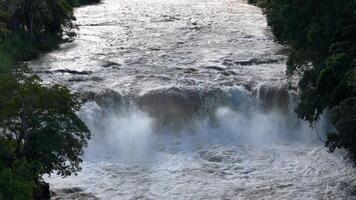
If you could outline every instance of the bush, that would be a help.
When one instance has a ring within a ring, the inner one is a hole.
[[[64,177],[80,171],[81,156],[90,136],[89,130],[76,114],[81,105],[81,101],[65,87],[56,85],[51,87],[44,87],[38,77],[34,76],[28,68],[20,62],[35,58],[40,52],[55,49],[62,40],[65,30],[69,32],[75,28],[73,12],[73,8],[83,2],[75,0],[38,0],[34,1],[22,0],[2,0],[0,4],[0,131],[0,200],[24,200],[42,197],[43,192],[42,175],[56,172]]]
[[[295,71],[300,71],[304,72],[299,85],[301,93],[301,99],[296,111],[299,117],[313,123],[318,120],[320,115],[327,109],[332,110],[334,116],[332,119],[334,125],[337,130],[335,133],[330,133],[326,144],[332,152],[335,148],[346,148],[350,153],[356,164],[356,158],[355,154],[356,144],[356,140],[352,132],[354,128],[354,115],[356,112],[352,103],[356,97],[356,36],[356,0],[347,0],[343,1],[335,0],[322,0],[318,1],[300,0],[284,1],[286,0],[265,0],[259,1],[251,0],[250,3],[258,3],[262,8],[267,17],[268,23],[271,27],[277,41],[290,47],[290,52],[287,64],[287,74],[292,76]]]

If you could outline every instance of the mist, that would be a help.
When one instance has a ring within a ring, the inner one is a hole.
[[[194,150],[199,147],[206,145],[221,144],[238,144],[271,145],[281,143],[292,143],[319,144],[321,143],[314,129],[307,123],[297,118],[293,108],[294,102],[289,102],[289,106],[287,110],[282,110],[279,108],[266,109],[262,100],[257,96],[241,87],[225,89],[225,95],[228,100],[225,105],[214,108],[213,112],[203,113],[199,110],[187,119],[178,119],[172,117],[175,121],[167,125],[157,122],[160,120],[140,109],[137,104],[133,103],[121,105],[126,108],[117,110],[99,107],[95,102],[88,103],[83,109],[81,116],[92,132],[93,136],[85,155],[87,158],[116,159],[121,161],[138,160],[143,159],[147,161],[157,152],[161,151],[173,145],[186,150],[190,149]],[[319,134],[324,134],[328,126],[323,119],[317,125]],[[207,105],[216,105],[218,102],[213,102]],[[201,108],[201,110],[212,110],[211,108]],[[176,123],[184,120],[184,124]],[[163,112],[170,112],[168,109]],[[287,101],[295,100],[292,98]],[[112,108],[117,106],[111,105]]]

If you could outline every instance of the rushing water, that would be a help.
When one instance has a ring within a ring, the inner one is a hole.
[[[296,119],[293,110],[296,96],[286,90],[287,81],[285,77],[285,58],[282,47],[275,43],[260,10],[239,0],[105,0],[97,5],[83,7],[76,10],[79,28],[78,37],[74,42],[62,45],[60,49],[30,63],[31,67],[48,84],[60,83],[83,95],[88,101],[79,114],[92,131],[93,138],[85,152],[82,173],[63,179],[54,175],[46,178],[54,192],[54,199],[239,199],[352,199],[356,197],[355,171],[342,152],[329,153],[306,123]],[[326,119],[318,122],[318,130],[322,134],[329,128]]]

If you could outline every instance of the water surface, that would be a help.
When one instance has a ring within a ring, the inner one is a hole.
[[[99,4],[76,9],[79,28],[78,37],[74,42],[65,44],[58,50],[43,56],[29,65],[48,84],[60,83],[83,95],[88,101],[79,114],[92,131],[93,138],[85,152],[82,172],[75,176],[64,179],[54,176],[46,178],[54,192],[54,199],[236,199],[355,199],[355,172],[341,151],[330,155],[306,123],[297,120],[293,112],[296,97],[286,90],[285,56],[281,54],[284,48],[274,42],[272,35],[260,10],[239,0],[105,0]],[[322,134],[328,128],[326,119],[318,123],[318,129]]]

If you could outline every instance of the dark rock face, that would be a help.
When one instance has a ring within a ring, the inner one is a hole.
[[[155,118],[159,126],[180,126],[180,128],[182,124],[190,124],[191,121],[200,116],[209,116],[209,114],[213,113],[218,106],[225,103],[225,96],[224,92],[218,89],[213,89],[210,91],[201,91],[194,89],[190,89],[170,88],[163,90],[156,90],[148,92],[144,94],[138,98],[138,104],[142,110],[147,112],[154,118]]]
[[[115,66],[119,67],[122,65],[119,63],[110,61],[106,61],[104,62],[102,67],[105,68],[107,68]]]
[[[40,182],[39,183],[39,187],[38,191],[34,194],[34,199],[37,200],[50,200],[51,197],[50,192],[50,187],[48,183],[42,181]]]
[[[124,98],[120,93],[113,90],[106,90],[94,95],[93,99],[100,107],[114,111],[119,111],[124,108],[123,105],[126,104],[124,105],[128,104],[127,99]]]
[[[237,65],[245,66],[250,65],[255,65],[268,64],[272,64],[281,62],[281,60],[277,59],[268,59],[260,60],[255,58],[251,58],[253,59],[247,60],[235,61],[234,63]]]
[[[52,72],[57,73],[67,73],[77,75],[89,75],[93,73],[92,71],[79,71],[67,69],[59,69]]]
[[[264,85],[260,87],[259,92],[259,97],[262,102],[263,105],[266,110],[277,110],[285,112],[287,112],[289,108],[289,93],[288,89],[284,86],[276,86]]]

